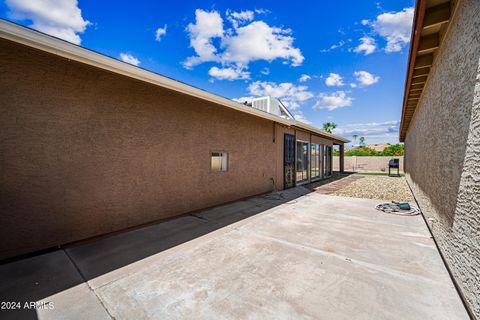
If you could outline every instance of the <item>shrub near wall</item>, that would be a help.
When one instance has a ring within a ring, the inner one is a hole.
[[[378,151],[368,146],[362,146],[349,149],[345,150],[345,156],[386,156],[390,157],[397,156],[404,156],[404,144],[396,144],[394,145],[390,145],[382,150],[384,151]],[[334,149],[333,153],[334,157],[339,155],[339,151]]]

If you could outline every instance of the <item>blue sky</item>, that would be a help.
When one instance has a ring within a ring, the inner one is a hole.
[[[153,1],[135,1],[15,0],[7,0],[0,5],[1,17],[42,31],[116,58],[229,98],[247,100],[253,97],[269,94],[280,98],[297,118],[319,127],[325,122],[332,121],[338,125],[336,133],[351,138],[353,134],[365,137],[367,143],[397,143],[414,1],[410,0],[382,1],[298,1],[293,3],[284,1],[179,1],[175,2]]]

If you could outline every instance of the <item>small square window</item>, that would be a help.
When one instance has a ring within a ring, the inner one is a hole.
[[[211,170],[215,172],[218,172],[227,171],[228,157],[228,156],[227,152],[212,152],[211,155]]]

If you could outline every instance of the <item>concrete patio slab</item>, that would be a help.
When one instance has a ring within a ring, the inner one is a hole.
[[[97,296],[93,293],[86,283],[83,283],[40,300],[39,303],[45,305],[49,304],[51,309],[47,307],[37,309],[37,315],[38,319],[47,320],[51,319],[56,320],[60,319],[77,320],[93,319],[98,320],[110,320],[113,318],[108,313],[108,311],[100,301]]]
[[[0,302],[10,302],[10,307],[5,306],[0,309],[0,319],[111,319],[100,301],[95,294],[88,286],[64,251],[58,250],[0,266]],[[32,304],[36,303],[42,307],[36,308]],[[12,308],[12,302],[19,304]]]
[[[145,259],[157,253],[158,260],[176,252],[169,249],[182,244],[192,246],[200,244],[208,238],[217,236],[219,231],[210,235],[213,231],[223,228],[220,232],[225,232],[235,224],[272,208],[278,208],[283,204],[310,192],[307,189],[300,187],[286,191],[251,198],[211,208],[157,224],[95,240],[67,246],[64,249],[75,262],[83,277],[87,279],[90,287],[97,288],[136,271],[142,266],[149,267],[152,263],[152,259]]]
[[[240,318],[261,319],[321,318],[328,319],[469,319],[436,250],[421,217],[403,217],[384,214],[372,209],[378,201],[344,198],[310,194],[301,198],[295,203],[261,214],[232,230],[221,234],[193,247],[187,248],[177,247],[177,254],[159,260],[155,264],[100,288],[96,291],[114,317],[130,319],[138,316],[148,318],[217,318],[236,319]]]
[[[93,289],[106,283],[112,281],[112,277],[117,277],[129,272],[128,266],[131,264],[180,244],[196,238],[204,234],[215,230],[215,226],[203,220],[190,216],[185,216],[158,224],[152,225],[88,242],[88,243],[78,245],[66,246],[65,250],[74,261],[85,279],[89,280],[89,283]]]
[[[421,216],[397,216],[383,213],[373,209],[378,200],[337,197],[311,192],[304,188],[295,188],[287,191],[256,197],[210,209],[169,221],[82,244],[66,247],[66,253],[80,273],[75,277],[75,270],[62,250],[54,255],[65,255],[60,263],[73,273],[74,280],[54,292],[38,293],[37,298],[57,299],[59,307],[52,312],[44,310],[38,315],[52,319],[85,314],[91,307],[98,312],[99,305],[105,312],[98,317],[110,316],[116,319],[211,319],[266,319],[469,319],[467,314]],[[49,270],[50,264],[32,269]],[[12,287],[1,287],[3,291],[12,291]],[[0,269],[2,276],[6,275],[5,269]],[[82,301],[75,304],[75,296]],[[33,271],[32,280],[38,276]]]

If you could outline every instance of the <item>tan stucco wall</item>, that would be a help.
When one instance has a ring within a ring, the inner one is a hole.
[[[331,146],[333,146],[333,142],[332,141],[318,136],[312,135],[311,138],[311,142],[313,143],[326,145]]]
[[[296,129],[295,132],[296,140],[307,141],[305,142],[310,142],[310,138],[311,136],[309,132],[307,132],[300,130]]]
[[[344,156],[344,167],[345,171],[370,172],[384,172],[388,173],[388,168],[389,160],[395,158],[399,159],[400,168],[399,172],[403,172],[403,156],[398,157],[378,156]],[[333,170],[338,171],[339,169],[339,156],[333,156]],[[397,173],[396,169],[392,169],[392,173]]]
[[[405,146],[405,167],[408,180],[440,248],[468,304],[476,316],[480,319],[480,87],[480,0],[465,0],[460,1],[449,30],[436,57],[423,94],[406,137]]]
[[[273,122],[75,62],[12,43],[2,39],[0,43],[0,177],[0,258],[16,255],[102,234],[256,194],[272,191],[277,175],[275,163],[278,150],[274,138]],[[229,158],[228,172],[216,173],[210,172],[210,151],[227,151]],[[283,138],[277,142],[283,147]],[[283,148],[278,157],[283,158]]]

